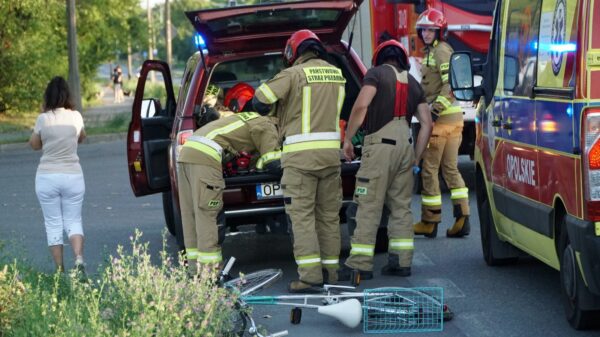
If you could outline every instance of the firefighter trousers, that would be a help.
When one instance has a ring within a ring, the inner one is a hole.
[[[222,260],[221,249],[218,243],[218,236],[217,217],[223,206],[222,197],[225,183],[221,171],[212,166],[179,162],[178,167],[178,189],[182,221],[184,242],[186,249],[186,258],[191,268],[197,263],[203,264],[220,263]]]
[[[454,206],[454,217],[466,216],[470,215],[468,199],[468,190],[460,173],[457,166],[458,152],[462,139],[462,125],[456,125],[440,123],[435,123],[429,142],[428,146],[423,156],[422,171],[422,221],[437,223],[441,222],[441,215],[442,201],[439,178],[439,172],[441,168],[443,178],[451,192],[451,199]]]
[[[365,137],[362,152],[361,165],[356,177],[356,186],[354,196],[354,200],[357,204],[356,222],[357,226],[351,239],[351,252],[345,263],[350,268],[368,271],[373,271],[373,261],[376,237],[384,205],[390,210],[388,225],[389,253],[399,255],[399,266],[392,267],[411,267],[414,248],[411,205],[414,179],[412,171],[414,160],[414,151],[408,125],[404,118],[393,120],[376,132]]]
[[[340,170],[340,166],[335,166],[313,171],[303,170],[292,167],[285,167],[281,181],[284,195],[285,210],[291,220],[293,235],[293,250],[298,269],[299,279],[304,282],[314,284],[319,284],[324,282],[333,283],[337,282],[337,271],[339,267],[339,256],[341,245],[339,214],[342,199]],[[326,270],[329,276],[329,280],[323,280],[322,268]]]

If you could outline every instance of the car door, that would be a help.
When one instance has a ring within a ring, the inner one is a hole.
[[[310,29],[317,34],[324,44],[339,45],[343,33],[350,19],[358,9],[363,0],[344,0],[314,1],[283,3],[271,3],[249,6],[243,6],[185,12],[187,16],[206,45],[208,52],[211,56],[255,51],[259,48],[266,51],[281,51],[287,40],[292,33],[301,29]]]
[[[140,196],[166,191],[170,188],[168,164],[168,151],[170,143],[171,134],[176,108],[176,104],[169,66],[165,62],[156,60],[148,60],[143,63],[132,107],[132,113],[127,136],[127,156],[130,181],[134,194]]]

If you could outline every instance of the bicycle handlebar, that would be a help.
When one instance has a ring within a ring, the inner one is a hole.
[[[221,272],[221,275],[228,275],[232,267],[236,260],[237,259],[233,256],[231,256],[228,261],[227,263]]]

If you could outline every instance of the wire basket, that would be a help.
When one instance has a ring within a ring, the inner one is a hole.
[[[363,332],[368,333],[387,333],[443,331],[443,287],[425,287],[423,288],[382,288],[366,289],[364,293],[363,314]]]

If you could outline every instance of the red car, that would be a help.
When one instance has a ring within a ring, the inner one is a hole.
[[[238,82],[245,82],[256,88],[284,68],[282,51],[289,36],[298,29],[308,28],[315,32],[325,45],[330,61],[342,70],[346,80],[346,96],[341,115],[346,120],[360,89],[361,81],[366,69],[358,56],[340,37],[362,0],[343,0],[339,1],[313,1],[265,4],[186,12],[198,34],[195,39],[202,52],[198,52],[189,59],[182,77],[178,97],[174,95],[171,75],[168,65],[162,61],[148,60],[143,65],[137,87],[127,139],[128,170],[133,191],[136,196],[163,192],[163,207],[167,226],[182,248],[183,244],[177,185],[176,159],[181,146],[198,126],[197,117],[203,108],[203,100],[209,84],[214,84],[226,91]],[[226,188],[224,192],[224,219],[220,219],[220,239],[224,237],[226,227],[233,231],[241,224],[255,224],[258,232],[271,231],[287,232],[288,223],[284,208],[278,176],[251,172],[239,173],[235,175],[226,175]],[[344,207],[340,215],[353,197],[355,176],[359,163],[342,163]],[[150,73],[156,73],[155,82],[151,81]],[[164,89],[158,93],[157,83]],[[381,242],[387,245],[387,238]]]

